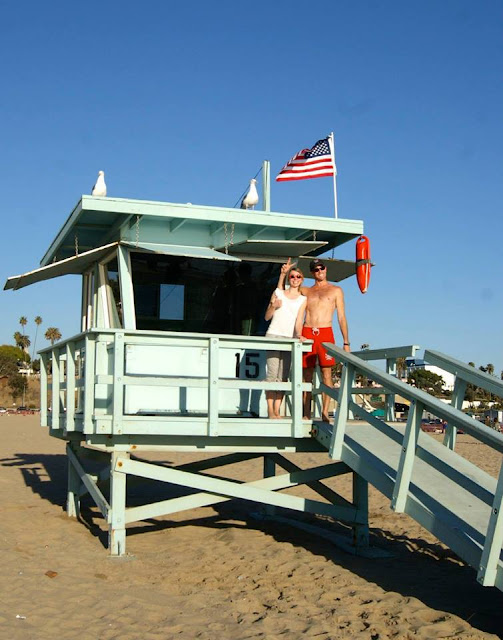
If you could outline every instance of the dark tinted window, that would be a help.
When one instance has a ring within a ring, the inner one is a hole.
[[[137,329],[163,330],[242,335],[263,335],[268,327],[263,316],[279,274],[279,265],[255,262],[231,262],[140,253],[131,253]]]

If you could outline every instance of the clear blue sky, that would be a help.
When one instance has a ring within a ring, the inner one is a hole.
[[[354,279],[343,282],[353,349],[366,342],[374,348],[415,343],[478,364],[494,363],[498,375],[503,366],[501,265],[503,177],[503,5],[500,0],[322,1],[275,0],[250,2],[146,2],[39,2],[3,3],[0,36],[2,88],[0,106],[0,168],[2,239],[0,279],[34,269],[82,193],[89,193],[99,168],[106,171],[109,196],[232,206],[263,160],[270,159],[274,175],[294,152],[335,130],[340,218],[362,219],[372,244],[373,270],[369,293],[360,295]],[[30,318],[26,331],[33,339],[35,314],[43,317],[42,331],[56,325],[66,338],[79,330],[80,278],[69,276],[14,292],[1,292],[0,343],[11,343],[21,314]],[[272,210],[332,216],[331,178],[272,185]],[[336,257],[354,258],[354,242],[338,250]]]

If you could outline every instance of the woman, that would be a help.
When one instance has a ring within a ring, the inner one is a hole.
[[[302,328],[307,298],[299,292],[303,283],[304,277],[300,269],[291,266],[290,257],[287,263],[282,266],[277,287],[273,293],[265,314],[265,320],[271,320],[266,336],[273,338],[285,338],[300,337]],[[267,382],[285,382],[288,378],[291,362],[291,351],[269,351],[267,359]],[[266,391],[266,396],[269,419],[275,419],[280,418],[280,408],[284,395],[283,391]],[[283,286],[286,278],[288,276],[289,288],[285,290]]]

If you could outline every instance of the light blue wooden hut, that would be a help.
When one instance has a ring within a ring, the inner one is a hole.
[[[503,436],[460,412],[467,383],[476,384],[503,398],[503,383],[436,351],[425,351],[425,360],[457,375],[451,406],[396,379],[396,358],[415,355],[417,345],[349,353],[329,344],[330,352],[344,365],[339,389],[331,390],[315,379],[312,389],[317,409],[311,422],[302,419],[302,393],[312,387],[302,381],[302,343],[293,339],[276,340],[265,337],[264,311],[285,258],[294,257],[307,273],[309,260],[361,235],[363,221],[270,212],[267,169],[262,210],[250,211],[196,205],[82,196],[45,254],[38,269],[8,279],[5,289],[16,289],[46,279],[71,274],[82,274],[81,333],[41,351],[41,421],[51,435],[67,441],[68,471],[68,515],[78,515],[81,496],[88,492],[109,524],[109,553],[122,556],[126,551],[126,526],[133,522],[239,498],[264,505],[270,518],[275,507],[326,516],[348,524],[354,532],[345,549],[372,555],[369,545],[367,482],[371,482],[390,499],[392,509],[408,513],[476,569],[480,583],[503,588],[502,543],[503,474],[497,481],[455,453],[457,428],[503,453]],[[127,502],[127,481],[135,476],[194,489],[191,495],[130,507]],[[263,477],[239,484],[204,471],[255,457],[263,457]],[[265,355],[270,348],[292,351],[292,369],[288,383],[265,383]],[[144,462],[134,456],[142,451],[215,453],[214,457],[176,467]],[[279,420],[266,419],[264,389],[286,391],[285,416]],[[424,409],[448,422],[443,444],[420,432]],[[387,410],[385,421],[374,416],[357,400],[363,393],[385,393]],[[350,472],[353,478],[353,501],[348,501],[321,481]],[[319,421],[319,396],[326,391],[339,402],[333,426]],[[327,258],[329,280],[337,282],[355,274],[355,263]],[[320,452],[320,465],[303,470],[284,453]],[[394,422],[394,394],[407,398],[411,405],[407,425]],[[320,495],[316,501],[280,491],[304,483]],[[353,386],[358,372],[380,385],[367,389]],[[90,472],[89,458],[101,464],[100,472]],[[385,368],[375,368],[371,360],[384,360]],[[287,518],[290,523],[313,530],[307,524]]]

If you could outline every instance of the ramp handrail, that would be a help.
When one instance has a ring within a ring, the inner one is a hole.
[[[503,454],[503,435],[464,414],[458,409],[441,401],[427,393],[403,382],[369,364],[353,354],[348,353],[332,344],[324,343],[325,348],[343,365],[340,387],[338,391],[321,384],[322,390],[338,400],[329,450],[329,455],[336,460],[341,458],[347,421],[352,402],[351,397],[353,381],[356,372],[362,372],[378,382],[388,389],[400,394],[411,402],[407,423],[403,437],[402,448],[395,481],[391,505],[396,512],[403,512],[406,504],[421,426],[421,420],[424,409],[443,419],[457,428],[461,428],[478,440]],[[503,543],[503,463],[500,471],[488,524],[484,545],[478,569],[478,579],[484,586],[495,585],[497,568]],[[369,413],[359,407],[358,415],[363,416]],[[372,425],[375,419],[367,421]]]
[[[362,372],[369,377],[378,382],[385,388],[394,392],[413,402],[423,404],[428,411],[447,421],[451,420],[454,424],[482,442],[503,453],[503,435],[484,425],[478,421],[456,410],[450,405],[444,403],[433,396],[404,382],[366,362],[352,353],[346,352],[333,344],[323,343],[326,348],[336,359],[344,364],[342,378],[344,378],[344,370],[353,369],[350,376],[354,377],[356,371]],[[337,391],[325,386],[322,390],[337,399]],[[340,394],[343,389],[344,380],[341,380]],[[350,397],[353,388],[352,384],[348,389]]]
[[[396,376],[397,370],[397,359],[402,358],[414,357],[417,351],[420,347],[417,345],[408,345],[406,346],[392,347],[377,349],[368,349],[357,351],[353,351],[352,353],[363,360],[367,361],[386,360],[386,373]],[[395,421],[395,395],[392,391],[384,389],[381,393],[385,394],[386,420]],[[356,386],[352,393],[361,393],[367,391],[362,389],[355,391]],[[373,389],[369,392],[379,393],[379,389]]]
[[[430,350],[426,350],[424,356],[425,361],[455,375],[455,380],[451,403],[456,408],[461,409],[463,404],[466,390],[469,383],[486,390],[500,398],[503,398],[503,383],[491,375],[477,370],[473,367],[442,353]],[[457,430],[454,424],[448,423],[445,431],[444,444],[450,448],[454,449],[456,441]]]
[[[469,365],[440,352],[431,350],[425,350],[424,357],[425,361],[442,369],[469,383],[482,388],[503,399],[503,382],[491,375],[476,369]]]

